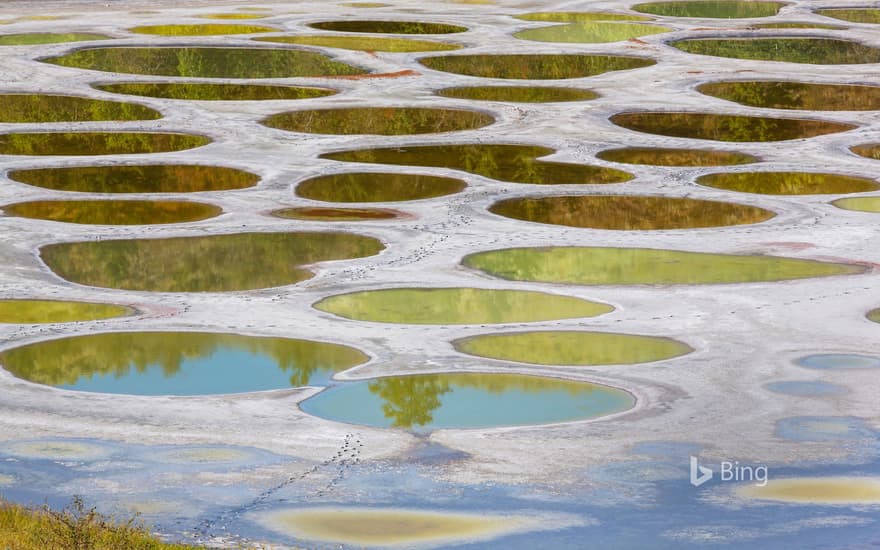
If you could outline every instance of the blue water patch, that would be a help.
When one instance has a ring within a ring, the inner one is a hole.
[[[833,416],[799,416],[780,419],[776,425],[776,435],[793,441],[816,442],[857,442],[862,445],[880,440],[877,433],[870,428],[864,420],[855,417]]]
[[[847,387],[820,381],[780,381],[766,384],[765,388],[773,392],[788,395],[806,397],[838,396],[848,393]]]
[[[880,368],[880,357],[856,354],[816,354],[799,358],[794,362],[800,366],[813,369],[831,370],[842,369],[871,369]]]

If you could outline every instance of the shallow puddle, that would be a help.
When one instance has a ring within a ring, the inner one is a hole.
[[[567,54],[472,54],[428,57],[421,58],[418,62],[431,69],[447,72],[472,76],[490,78],[542,80],[579,78],[597,75],[612,71],[636,69],[653,65],[657,62],[647,58],[607,55]]]
[[[146,34],[166,36],[200,36],[223,35],[246,34],[273,32],[279,32],[280,29],[265,26],[255,25],[233,24],[198,24],[184,25],[160,25],[140,26],[129,29],[130,32],[141,34]]]
[[[332,89],[312,87],[241,84],[183,83],[159,82],[152,83],[136,82],[124,82],[107,84],[92,84],[94,88],[112,93],[183,100],[238,101],[265,100],[295,100],[330,96],[339,92]]]
[[[6,174],[10,179],[26,184],[54,190],[93,193],[177,193],[231,190],[252,187],[258,183],[260,179],[258,175],[232,168],[216,166],[158,164],[156,165],[127,165],[85,166],[14,170]]]
[[[840,199],[833,201],[832,204],[837,207],[842,209],[856,211],[872,213],[880,213],[880,197],[855,197]]]
[[[367,208],[342,208],[320,207],[297,207],[273,211],[272,215],[283,218],[310,221],[364,221],[396,219],[400,213],[389,209]]]
[[[691,0],[687,1],[656,2],[637,4],[631,7],[634,11],[656,15],[675,17],[710,18],[729,19],[768,17],[775,15],[787,3],[781,2],[726,0]]]
[[[104,121],[156,120],[162,117],[161,113],[145,106],[131,103],[124,103],[73,96],[33,94],[0,94],[0,122],[17,123]]]
[[[205,136],[173,133],[139,132],[40,132],[38,133],[18,133],[0,134],[0,154],[10,155],[65,156],[142,154],[180,151],[206,145],[212,141]]]
[[[855,370],[880,368],[880,357],[854,354],[816,354],[799,358],[794,362],[798,365],[807,368],[823,370],[846,370],[855,369]]]
[[[603,21],[641,21],[650,20],[651,18],[636,15],[604,12],[535,12],[514,16],[518,19],[530,21],[563,22],[580,22]]]
[[[772,218],[776,213],[760,208],[742,204],[694,199],[655,196],[615,195],[584,195],[578,196],[525,197],[502,200],[490,206],[489,211],[502,216],[524,221],[583,228],[618,230],[658,230],[715,227],[758,223]]]
[[[866,317],[870,320],[874,322],[880,323],[880,308],[871,311],[867,313]]]
[[[473,514],[382,508],[300,508],[271,512],[256,520],[269,529],[301,539],[321,541],[364,547],[383,546],[409,547],[444,544],[453,544],[467,541],[491,539],[519,529],[529,519],[512,516],[493,516],[482,513]]]
[[[635,23],[623,23],[599,21],[571,23],[521,31],[514,34],[514,38],[533,41],[561,43],[604,43],[621,41],[643,36],[669,32],[671,28],[659,26]]]
[[[716,188],[748,193],[783,195],[833,194],[858,193],[880,189],[880,185],[872,179],[836,174],[797,172],[742,172],[740,173],[720,173],[703,175],[696,179],[699,184]]]
[[[365,74],[366,70],[334,60],[322,54],[295,49],[213,47],[105,47],[83,49],[65,55],[41,59],[45,62],[63,66],[108,72],[168,76],[220,78],[276,78],[332,76]]]
[[[880,144],[865,144],[851,147],[850,150],[856,154],[870,159],[880,160]]]
[[[317,309],[350,319],[389,323],[428,324],[473,324],[516,323],[599,316],[614,310],[613,306],[566,296],[528,291],[469,288],[395,288],[351,293],[328,297],[314,304]]]
[[[747,164],[760,161],[757,157],[743,153],[711,150],[644,147],[626,147],[628,148],[612,149],[601,151],[596,154],[597,158],[613,162],[647,165],[666,166],[684,166],[691,167],[732,165]]]
[[[491,374],[463,373],[395,376],[338,385],[324,391],[300,404],[301,409],[309,414],[334,421],[385,428],[432,429],[464,429],[546,424],[580,420],[619,412],[631,408],[636,400],[627,392],[607,386],[551,378],[511,374]]]
[[[427,199],[457,193],[465,189],[466,183],[460,179],[428,175],[396,173],[363,172],[361,173],[342,173],[319,176],[302,181],[296,188],[296,194],[301,197],[319,201],[348,203],[393,202]]]
[[[540,247],[536,248],[514,248],[475,253],[465,257],[462,262],[464,266],[480,270],[497,277],[512,280],[589,285],[674,284],[708,284],[790,280],[814,277],[864,273],[865,268],[860,266],[760,255],[730,255],[641,248],[561,247]]]
[[[246,20],[261,19],[267,17],[267,15],[258,13],[215,13],[213,14],[206,14],[200,15],[197,17],[208,19],[233,20]]]
[[[109,448],[96,444],[78,441],[48,440],[13,442],[4,446],[3,452],[20,458],[24,458],[59,461],[82,461],[103,459],[112,455],[113,451]]]
[[[676,41],[670,44],[688,53],[731,58],[811,64],[867,64],[880,62],[880,49],[845,40],[826,38],[798,37],[771,37],[766,38],[739,38],[691,39]]]
[[[809,119],[780,118],[704,113],[674,112],[629,112],[614,115],[609,119],[615,124],[634,131],[676,137],[732,142],[766,142],[808,138],[826,134],[846,131],[854,129],[856,125],[837,122]]]
[[[65,301],[12,299],[10,300],[0,300],[0,323],[32,324],[45,323],[61,323],[87,321],[107,319],[131,314],[134,310],[124,306],[108,304]]]
[[[301,35],[297,36],[284,36],[256,38],[257,41],[266,42],[296,44],[373,52],[377,51],[386,52],[414,52],[447,51],[461,49],[461,45],[431,41],[384,37],[340,35],[336,36],[324,35]]]
[[[352,20],[342,20],[338,21],[327,21],[308,24],[313,28],[331,31],[367,33],[402,34],[444,34],[459,33],[467,31],[466,27],[450,24],[412,21]]]
[[[15,376],[37,383],[75,390],[104,393],[142,395],[198,395],[253,392],[328,383],[333,374],[367,361],[369,357],[352,347],[322,342],[283,338],[178,331],[174,332],[124,332],[93,334],[44,341],[0,352],[0,364]]]
[[[544,365],[582,366],[632,364],[664,360],[688,354],[693,350],[690,346],[670,338],[616,333],[573,331],[536,331],[528,332],[486,334],[456,340],[452,343],[459,352],[492,359]]]
[[[183,201],[115,200],[47,200],[18,203],[7,205],[2,208],[7,215],[35,219],[82,224],[113,225],[135,225],[180,223],[198,221],[214,217],[221,213],[222,209],[216,206],[202,203]]]
[[[589,90],[573,88],[555,87],[513,86],[475,86],[473,87],[457,87],[441,89],[436,93],[443,97],[483,101],[534,103],[579,101],[591,100],[600,96],[596,93]]]
[[[870,86],[777,81],[741,81],[737,82],[717,82],[700,85],[697,90],[704,94],[745,105],[765,108],[811,110],[844,111],[857,111],[880,110],[880,86]]]
[[[112,37],[106,35],[93,33],[24,33],[22,34],[14,34],[0,35],[0,45],[36,45],[73,42],[101,40],[110,40]]]
[[[845,387],[819,381],[781,381],[766,384],[765,387],[769,390],[775,393],[800,397],[819,397],[845,395],[848,391]]]
[[[851,505],[880,504],[880,478],[864,477],[804,477],[794,478],[770,479],[765,486],[749,485],[737,488],[736,493],[740,498],[774,501],[778,502],[823,505]]]
[[[493,179],[516,183],[545,184],[596,184],[617,183],[630,180],[633,176],[626,172],[608,167],[538,160],[555,152],[548,147],[508,144],[455,144],[446,145],[409,146],[345,151],[323,154],[321,158],[353,162],[450,168],[464,171]]]
[[[383,243],[373,238],[350,233],[293,232],[289,233],[244,233],[194,237],[180,237],[161,239],[129,239],[63,243],[43,246],[40,250],[41,256],[48,266],[60,276],[75,283],[99,287],[162,292],[215,292],[258,289],[290,285],[311,278],[315,273],[301,266],[327,261],[360,258],[377,254],[384,249]]]
[[[880,24],[880,9],[874,7],[870,8],[839,8],[821,9],[815,11],[820,15],[850,22],[874,24]]]
[[[404,107],[366,107],[362,108],[347,108],[291,111],[270,116],[262,121],[265,126],[295,132],[341,135],[363,134],[374,135],[406,135],[460,131],[480,128],[495,123],[495,118],[484,112],[456,109]]]

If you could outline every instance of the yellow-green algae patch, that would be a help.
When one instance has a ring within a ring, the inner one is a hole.
[[[116,200],[45,200],[16,203],[2,208],[9,215],[34,219],[81,224],[112,225],[135,225],[179,223],[198,221],[214,217],[221,213],[222,209],[216,206],[202,203],[183,201]]]
[[[321,155],[321,158],[353,162],[435,167],[457,169],[489,178],[508,182],[551,185],[558,184],[607,184],[623,182],[632,179],[632,174],[608,167],[540,160],[556,151],[547,147],[515,144],[452,144],[444,145],[406,146],[333,152]]]
[[[92,87],[104,91],[120,94],[185,100],[214,101],[290,100],[306,99],[330,96],[339,92],[332,89],[313,87],[244,84],[156,82],[123,82],[121,83],[93,84]]]
[[[24,33],[20,34],[14,34],[0,35],[0,45],[36,45],[101,40],[110,40],[112,37],[106,35],[94,33]]]
[[[311,207],[293,207],[272,212],[273,216],[282,218],[309,221],[366,221],[394,219],[400,216],[399,212],[390,209],[368,208]]]
[[[467,31],[466,27],[451,24],[409,21],[355,20],[341,20],[312,23],[308,26],[318,29],[332,31],[367,33],[402,34],[444,34],[459,33]]]
[[[634,11],[656,15],[675,17],[714,18],[733,19],[767,17],[775,15],[787,3],[781,2],[758,1],[752,0],[687,0],[685,1],[655,2],[638,4],[632,7]]]
[[[711,187],[748,193],[779,195],[838,194],[867,192],[880,189],[880,185],[873,179],[838,174],[799,172],[740,172],[738,173],[718,173],[703,175],[696,179],[697,183]]]
[[[621,41],[644,36],[668,32],[671,28],[660,26],[635,23],[628,23],[593,21],[594,22],[571,23],[521,31],[514,33],[514,37],[520,39],[534,41],[560,43],[605,43]]]
[[[732,142],[767,142],[800,139],[855,129],[857,125],[814,119],[802,119],[687,112],[626,112],[613,115],[610,119],[614,124],[635,131],[666,136]]]
[[[67,301],[11,299],[12,300],[0,300],[0,323],[30,324],[75,322],[107,319],[131,314],[133,310],[124,306],[109,304]]]
[[[669,338],[627,334],[578,331],[535,331],[527,332],[486,334],[456,340],[452,343],[459,352],[487,358],[543,365],[560,365],[581,366],[632,364],[664,360],[684,355],[694,350],[684,343]]]
[[[428,57],[420,58],[419,62],[428,68],[440,71],[478,77],[512,79],[549,80],[579,78],[597,75],[612,71],[635,69],[654,65],[657,61],[647,58],[611,55],[573,54],[471,54]]]
[[[150,165],[126,165],[80,166],[14,170],[8,173],[9,179],[30,185],[54,190],[93,193],[173,193],[219,191],[248,188],[256,185],[261,177],[252,173],[232,168],[217,166],[162,164]]]
[[[859,23],[880,24],[880,8],[832,8],[815,10],[817,14],[845,21]]]
[[[530,21],[559,22],[579,22],[602,21],[646,21],[652,18],[643,16],[627,14],[604,12],[535,12],[518,15],[515,18]]]
[[[851,151],[860,156],[871,159],[880,160],[880,144],[866,144],[854,146],[850,148]]]
[[[469,87],[456,87],[441,89],[436,93],[440,96],[466,100],[534,103],[582,101],[598,98],[598,94],[592,91],[583,89],[560,87],[514,86],[473,86]]]
[[[86,48],[64,55],[42,59],[43,62],[64,66],[107,72],[166,76],[244,79],[365,75],[366,70],[334,60],[320,53],[294,49],[231,47],[169,47],[104,47]]]
[[[656,147],[628,147],[616,149],[610,149],[599,152],[596,156],[601,159],[614,162],[645,165],[668,166],[686,166],[690,167],[735,165],[752,163],[761,160],[751,155],[737,152],[695,149],[658,148]]]
[[[852,41],[817,37],[761,37],[759,38],[722,38],[688,39],[671,42],[672,46],[689,53],[730,58],[810,64],[867,64],[880,62],[880,49]]]
[[[852,197],[840,199],[833,201],[832,204],[837,207],[842,209],[849,210],[872,213],[880,213],[880,197],[876,196],[870,197]]]
[[[212,141],[207,136],[173,133],[143,132],[41,132],[37,133],[16,133],[0,134],[0,154],[11,155],[60,156],[113,155],[153,153],[180,151],[206,145]]]
[[[773,256],[716,254],[645,248],[577,247],[541,247],[537,248],[514,248],[475,253],[465,257],[462,262],[464,266],[480,270],[497,277],[511,280],[588,285],[680,284],[717,284],[776,281],[862,273],[867,269],[856,265],[814,261]]]
[[[614,310],[613,306],[566,296],[529,291],[470,288],[395,288],[351,293],[328,297],[314,304],[317,309],[351,319],[387,323],[430,324],[483,324],[528,322],[598,316]]]
[[[741,498],[791,503],[821,505],[873,505],[880,504],[880,477],[830,477],[802,477],[769,479],[765,486],[746,485],[737,489],[736,494]]]
[[[527,197],[507,199],[494,203],[488,211],[505,217],[532,222],[583,228],[618,230],[658,230],[715,227],[759,223],[772,218],[776,213],[757,207],[735,203],[673,197],[622,195],[581,195],[573,196]]]
[[[296,36],[280,36],[255,38],[254,40],[265,42],[296,44],[372,52],[376,51],[385,52],[415,52],[448,51],[460,49],[461,45],[433,41],[386,37],[339,35],[300,35]]]
[[[458,109],[423,108],[410,107],[365,107],[361,108],[347,108],[293,111],[270,116],[263,120],[263,124],[273,128],[296,132],[342,135],[362,134],[377,135],[406,135],[457,131],[481,128],[494,122],[495,118],[485,112]]]
[[[93,444],[75,441],[23,441],[14,442],[4,445],[4,451],[8,454],[22,457],[53,460],[92,460],[106,457],[111,453],[107,448]]]
[[[861,111],[880,110],[880,86],[779,81],[736,81],[734,82],[714,82],[701,85],[696,89],[701,93],[745,105],[764,108],[810,110],[845,111]]]
[[[215,13],[211,14],[202,14],[197,17],[208,19],[233,20],[244,20],[261,19],[267,17],[267,15],[258,13]]]
[[[123,239],[62,243],[43,246],[40,250],[41,257],[49,267],[61,277],[79,284],[109,288],[163,292],[216,292],[276,287],[293,284],[311,278],[314,274],[303,266],[321,262],[365,257],[377,254],[385,248],[377,239],[356,234],[323,232],[292,232],[288,233],[243,233],[207,236],[148,239]]]
[[[486,540],[521,530],[535,521],[528,518],[508,515],[471,514],[386,508],[338,508],[322,507],[283,510],[270,513],[258,518],[258,522],[271,530],[298,538],[359,546],[406,546],[433,544],[453,544],[467,541]]]
[[[868,319],[874,322],[880,323],[880,308],[873,310],[869,312],[866,316]]]
[[[220,35],[249,34],[271,32],[278,32],[279,29],[271,27],[256,25],[232,24],[200,24],[184,25],[162,25],[140,26],[129,29],[132,33],[168,36],[203,36]]]
[[[243,450],[234,448],[214,447],[207,446],[205,447],[191,447],[180,449],[174,449],[165,451],[158,454],[157,458],[162,461],[182,464],[201,463],[224,463],[241,461],[252,457],[251,453],[249,453]]]
[[[846,27],[835,25],[806,22],[770,22],[768,23],[759,23],[750,25],[750,28],[757,29],[819,29],[834,30],[845,29]]]
[[[142,105],[72,96],[35,94],[0,94],[0,122],[17,123],[104,121],[156,120],[162,116],[158,111]]]
[[[417,200],[439,197],[459,192],[466,188],[466,183],[460,179],[427,175],[399,173],[359,172],[355,173],[342,173],[319,176],[305,180],[297,185],[296,192],[298,196],[314,200],[329,202],[358,203],[367,202],[391,202]]]

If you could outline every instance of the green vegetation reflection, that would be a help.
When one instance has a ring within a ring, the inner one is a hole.
[[[138,104],[93,99],[74,96],[34,94],[0,94],[0,122],[19,123],[102,121],[156,120],[162,116],[158,111]]]
[[[302,266],[327,261],[366,257],[377,254],[385,247],[376,238],[344,233],[293,232],[289,233],[247,233],[159,239],[129,239],[63,243],[48,245],[40,248],[42,260],[61,277],[79,284],[109,288],[164,292],[215,292],[257,289],[289,285],[311,278],[314,274]]]
[[[403,107],[366,107],[292,111],[273,115],[263,120],[263,124],[273,128],[297,132],[343,135],[359,134],[382,135],[405,135],[459,131],[480,128],[491,124],[496,120],[491,115],[477,111],[454,109]]]
[[[18,133],[0,134],[0,154],[13,155],[59,155],[70,156],[140,154],[179,151],[206,145],[212,141],[205,136],[171,133],[135,132],[43,132],[39,133]]]
[[[314,177],[301,182],[296,189],[296,195],[309,199],[330,202],[356,203],[371,202],[390,202],[418,200],[444,196],[462,191],[466,186],[465,182],[459,179],[436,176],[414,174],[362,172],[364,173],[341,173]]]
[[[579,78],[597,75],[611,71],[636,69],[653,65],[657,62],[646,58],[609,55],[569,54],[472,54],[429,57],[420,58],[419,62],[429,68],[434,70],[479,77],[492,78],[545,80]]]
[[[559,365],[582,366],[632,364],[664,360],[684,355],[694,350],[687,345],[670,338],[614,333],[575,331],[536,331],[530,332],[487,334],[457,340],[452,343],[459,352],[488,358],[544,365]]]
[[[643,147],[629,147],[600,151],[596,156],[601,159],[614,162],[646,165],[667,166],[686,166],[690,167],[736,165],[757,162],[759,159],[751,155],[735,152],[710,150]]]
[[[431,41],[384,37],[340,35],[333,36],[327,35],[300,35],[298,36],[263,37],[254,40],[266,42],[297,44],[373,52],[377,51],[386,52],[411,52],[448,51],[460,49],[461,45]]]
[[[642,16],[626,14],[602,12],[535,12],[515,16],[518,19],[529,21],[558,22],[580,22],[603,21],[643,21],[650,20],[650,18]]]
[[[373,208],[340,208],[318,207],[295,207],[271,212],[274,216],[283,218],[310,221],[364,221],[393,219],[398,217],[399,213],[393,210]]]
[[[183,100],[206,100],[215,101],[219,100],[234,101],[269,100],[295,100],[330,96],[336,94],[337,90],[313,87],[263,85],[245,84],[182,83],[164,83],[124,82],[108,84],[92,84],[94,88],[112,93]]]
[[[631,112],[613,115],[610,119],[614,124],[634,131],[676,137],[733,142],[766,142],[808,138],[826,134],[853,130],[857,125],[814,119],[802,119],[685,112]]]
[[[668,32],[670,28],[654,25],[648,25],[635,23],[597,22],[572,23],[526,30],[515,33],[514,37],[519,39],[544,42],[579,43],[604,43],[621,41],[643,36]]]
[[[562,102],[591,100],[600,96],[596,93],[588,90],[574,88],[554,87],[519,86],[476,86],[472,87],[457,87],[441,89],[436,94],[445,97],[482,101],[516,102],[527,103]]]
[[[458,144],[444,145],[413,146],[346,151],[325,154],[320,157],[341,161],[452,168],[498,180],[519,183],[542,184],[604,184],[624,182],[632,179],[632,174],[606,167],[538,160],[555,152],[547,147],[509,144]]]
[[[542,247],[538,248],[514,248],[475,253],[465,257],[462,262],[464,266],[483,271],[491,275],[509,280],[590,285],[677,284],[704,284],[776,281],[861,273],[866,270],[862,266],[769,256],[713,254],[660,249],[584,247]]]
[[[870,213],[880,213],[880,197],[874,196],[872,197],[855,197],[839,199],[832,202],[833,205],[842,209]]]
[[[689,53],[731,58],[811,64],[867,64],[880,62],[880,49],[845,40],[826,38],[794,37],[770,37],[766,38],[742,38],[690,39],[671,42],[674,47]]]
[[[327,383],[334,373],[365,362],[369,357],[356,349],[336,344],[296,339],[193,332],[121,332],[85,335],[40,342],[0,352],[0,363],[15,376],[37,383],[75,390],[106,393],[144,395],[196,395],[252,392]]]
[[[166,224],[199,221],[219,215],[222,211],[219,207],[201,203],[182,201],[116,200],[84,200],[70,201],[48,200],[17,203],[3,207],[4,211],[10,215],[28,218],[80,224],[123,225]]]
[[[444,34],[459,33],[467,31],[466,27],[448,24],[410,21],[353,20],[343,20],[312,23],[310,27],[323,30],[346,32],[400,34]]]
[[[469,288],[397,288],[391,289],[357,292],[332,296],[313,304],[317,309],[351,319],[387,323],[430,324],[475,324],[516,323],[598,316],[614,310],[609,305],[566,296],[529,291]]]
[[[231,168],[216,166],[160,164],[156,165],[130,165],[84,166],[15,170],[9,172],[8,178],[27,184],[54,190],[93,193],[173,193],[215,191],[241,189],[254,186],[260,179],[258,175]]]
[[[845,21],[859,23],[880,24],[880,9],[876,8],[832,8],[830,9],[820,9],[816,11],[817,14]]]
[[[16,34],[0,35],[0,45],[36,45],[85,41],[104,40],[113,38],[107,35],[92,33],[24,33],[22,34]]]
[[[697,90],[704,94],[746,105],[765,108],[809,110],[854,111],[880,110],[880,86],[874,86],[778,81],[739,81],[737,82],[717,82],[700,85]]]
[[[658,230],[715,227],[758,223],[770,219],[775,213],[757,207],[734,203],[682,198],[655,196],[614,195],[560,196],[506,199],[493,204],[489,209],[493,213],[510,218],[532,222],[584,228],[619,230]]]
[[[124,306],[108,304],[66,301],[13,299],[11,300],[0,300],[0,323],[32,324],[78,322],[107,319],[132,314],[132,309]]]
[[[656,15],[675,17],[714,18],[733,19],[767,17],[775,15],[786,4],[782,2],[727,0],[689,0],[685,1],[657,2],[638,4],[632,7],[634,11]]]
[[[277,78],[333,76],[366,74],[365,70],[337,61],[319,53],[291,49],[215,47],[106,47],[82,49],[65,55],[43,59],[44,62],[63,66],[109,72],[166,76],[221,78]]]
[[[717,188],[748,193],[779,195],[838,194],[867,192],[880,189],[880,184],[871,179],[837,174],[801,172],[742,172],[740,173],[719,173],[700,176],[697,180],[699,184]]]
[[[162,25],[140,26],[129,29],[132,33],[168,36],[199,36],[222,35],[247,34],[270,32],[277,32],[280,30],[272,27],[255,25],[233,24],[192,24],[190,25]]]
[[[630,394],[619,389],[589,383],[515,374],[492,374],[465,373],[461,374],[437,374],[388,377],[335,386],[301,403],[302,410],[312,415],[336,421],[386,428],[423,429],[458,429],[547,424],[580,420],[619,412],[631,408],[635,401]]]

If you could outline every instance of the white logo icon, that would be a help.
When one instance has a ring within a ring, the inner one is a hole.
[[[699,464],[698,457],[690,455],[690,482],[694,487],[698,487],[712,479],[713,475],[713,471],[709,468],[701,466]]]

